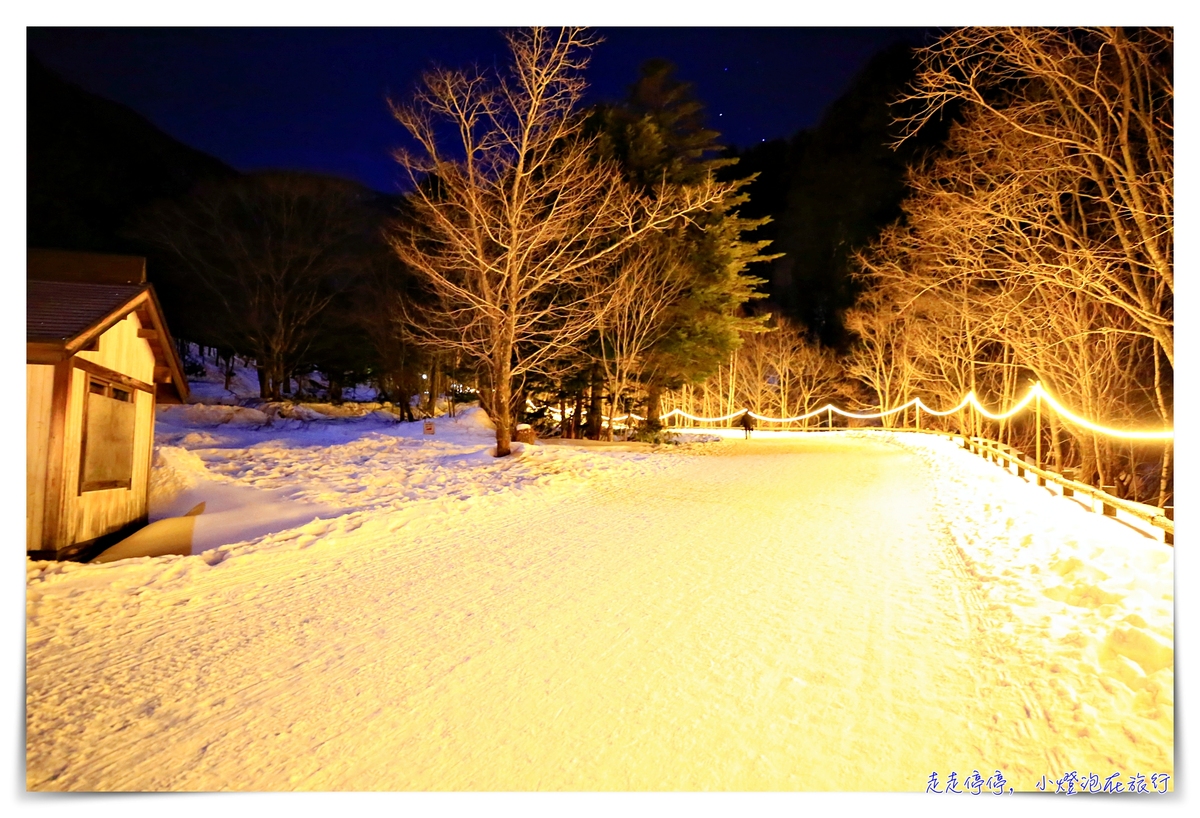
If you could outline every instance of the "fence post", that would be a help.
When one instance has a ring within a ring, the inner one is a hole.
[[[1065,480],[1072,481],[1075,479],[1075,469],[1064,469],[1062,475]],[[1062,497],[1072,497],[1074,494],[1073,488],[1065,484],[1062,487]]]
[[[920,403],[916,403],[914,406],[916,414],[916,430],[919,431],[921,430],[921,422]]]
[[[1116,508],[1103,499],[1101,501],[1103,516],[1114,517],[1116,516]],[[1115,485],[1108,485],[1110,486],[1101,485],[1100,490],[1105,494],[1115,494],[1116,489]]]
[[[1039,470],[1042,468],[1042,457],[1041,453],[1042,445],[1041,420],[1041,412],[1040,391],[1035,393],[1035,437],[1036,441],[1035,460],[1035,464]],[[1039,485],[1044,485],[1044,479],[1039,476]]]
[[[1025,474],[1025,470],[1024,466],[1025,456],[1022,452],[1014,451],[1014,456],[1016,459],[1016,473],[1019,478],[1024,478]]]
[[[1174,522],[1174,508],[1172,504],[1171,506],[1166,506],[1163,510],[1167,519]],[[1164,534],[1164,543],[1170,545],[1174,545],[1174,536],[1173,532],[1165,531]]]
[[[827,410],[828,422],[828,426],[829,430],[833,430],[832,415],[832,408],[831,404]]]

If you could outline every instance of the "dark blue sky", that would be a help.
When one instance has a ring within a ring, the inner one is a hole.
[[[380,191],[395,192],[398,174],[389,153],[404,137],[385,105],[388,95],[404,100],[423,70],[435,61],[448,66],[505,61],[505,46],[497,28],[29,28],[27,45],[49,68],[91,92],[128,105],[174,137],[240,169],[293,168],[351,177]],[[694,84],[697,97],[706,104],[710,126],[723,133],[722,142],[744,147],[813,126],[871,56],[896,41],[917,42],[924,30],[889,28],[597,28],[605,41],[594,50],[587,76],[592,101],[621,99],[645,59],[663,57],[678,65],[677,77]]]

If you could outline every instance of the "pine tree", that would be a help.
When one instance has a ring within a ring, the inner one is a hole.
[[[703,381],[740,345],[742,333],[763,330],[767,316],[747,316],[743,308],[750,300],[763,297],[755,288],[766,281],[746,273],[749,264],[777,257],[762,254],[769,241],[745,241],[742,236],[767,221],[741,218],[737,209],[748,200],[744,190],[754,177],[734,180],[733,189],[716,207],[652,239],[664,250],[682,256],[691,279],[678,303],[666,314],[667,330],[650,355],[644,378],[648,393],[647,426],[658,429],[659,398],[665,390]],[[600,109],[595,118],[604,152],[619,161],[630,183],[644,191],[663,184],[685,186],[699,184],[736,163],[737,158],[720,156],[719,133],[705,127],[703,105],[694,96],[690,85],[676,80],[674,66],[663,60],[651,60],[642,66],[641,74],[623,104]]]

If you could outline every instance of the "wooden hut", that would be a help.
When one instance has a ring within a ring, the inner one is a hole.
[[[152,287],[146,282],[144,258],[30,249],[27,270],[27,554],[38,559],[86,559],[145,524],[156,402],[182,403],[187,401],[187,387],[180,361]]]

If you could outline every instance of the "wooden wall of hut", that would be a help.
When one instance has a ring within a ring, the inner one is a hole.
[[[45,440],[31,428],[29,442],[44,448],[46,464],[44,514],[39,547],[32,544],[34,526],[30,526],[29,550],[65,551],[146,520],[148,481],[153,444],[154,409],[154,354],[147,340],[137,335],[142,325],[136,314],[131,314],[101,335],[96,349],[78,352],[74,358],[58,366],[67,368],[61,394],[54,394]],[[133,464],[129,487],[83,491],[81,473],[85,433],[85,406],[89,393],[89,380],[105,376],[98,366],[124,377],[110,380],[130,390],[134,405]],[[38,372],[39,383],[46,376]],[[34,400],[32,389],[29,400],[31,405]],[[56,436],[62,443],[55,447]]]

